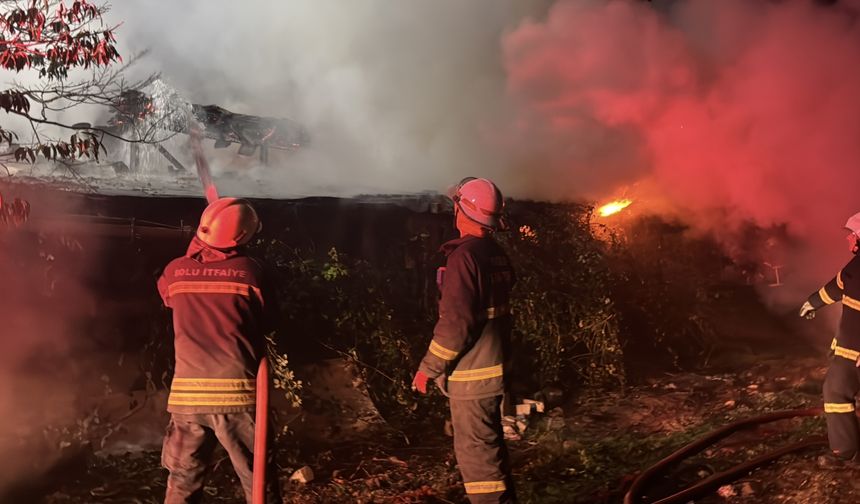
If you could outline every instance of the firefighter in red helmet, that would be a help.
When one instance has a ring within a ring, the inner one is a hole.
[[[492,236],[494,232],[503,228],[503,197],[498,188],[488,179],[470,177],[460,182],[449,194],[454,203],[455,222],[461,237],[443,244],[442,249],[447,259],[440,281],[439,315],[428,350],[413,379],[413,389],[426,394],[428,381],[432,379],[449,398],[453,429],[455,454],[469,500],[473,503],[512,503],[515,499],[501,421],[501,406],[504,389],[504,364],[508,361],[512,320],[509,307],[510,292],[514,281],[514,273],[508,257]]]
[[[218,442],[225,448],[242,485],[247,502],[251,503],[255,416],[255,377],[260,360],[265,354],[263,303],[271,301],[265,298],[261,266],[245,254],[242,248],[262,227],[254,208],[245,199],[221,198],[211,203],[203,212],[198,229],[185,255],[170,262],[158,280],[158,290],[166,306],[172,309],[176,366],[167,404],[171,417],[162,449],[162,465],[169,470],[165,504],[198,503],[203,498],[204,479],[213,452]],[[274,478],[269,477],[268,502],[278,502],[278,488]]]
[[[837,275],[809,297],[800,310],[800,317],[813,318],[816,310],[837,302],[842,302],[842,314],[837,333],[831,345],[833,359],[828,369],[823,388],[824,404],[830,449],[829,453],[817,459],[822,467],[833,468],[857,464],[860,447],[860,431],[855,413],[855,398],[860,391],[860,258],[857,254],[860,244],[860,212],[851,217],[846,223],[848,248],[854,256]]]

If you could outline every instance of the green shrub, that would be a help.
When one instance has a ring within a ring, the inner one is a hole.
[[[687,237],[683,228],[652,217],[638,220],[624,231],[597,224],[588,205],[513,202],[510,207],[512,230],[497,237],[510,256],[518,277],[510,300],[515,318],[513,337],[514,350],[510,378],[519,391],[529,393],[555,383],[567,389],[583,386],[623,387],[632,372],[649,364],[660,371],[680,367],[682,363],[704,363],[717,333],[712,322],[720,313],[715,294],[725,259],[710,241]],[[256,241],[251,254],[261,258],[269,271],[268,277],[277,292],[278,327],[270,339],[274,382],[293,404],[300,402],[301,384],[291,372],[289,363],[339,355],[357,363],[372,397],[384,413],[429,416],[441,414],[444,403],[440,398],[419,401],[410,389],[411,377],[427,348],[437,316],[433,288],[416,284],[433,275],[429,259],[412,270],[402,264],[372,264],[332,248],[325,253],[291,246],[278,239]],[[402,248],[433,249],[424,234],[402,241]],[[401,251],[394,250],[392,262]]]
[[[428,343],[432,327],[432,317],[414,317],[419,301],[406,295],[409,286],[397,272],[387,273],[363,260],[352,258],[332,247],[324,258],[314,257],[313,251],[293,248],[278,240],[261,243],[258,251],[271,268],[278,294],[280,318],[278,333],[283,336],[276,346],[310,354],[346,357],[358,365],[372,398],[385,414],[408,414],[416,408],[416,398],[411,389],[411,378]],[[283,382],[288,383],[295,379],[283,377]]]
[[[511,232],[499,235],[516,269],[517,281],[511,298],[515,321],[513,337],[515,349],[514,378],[538,387],[557,382],[568,385],[573,382],[591,385],[621,385],[625,380],[621,346],[619,342],[618,316],[612,296],[612,276],[605,257],[605,246],[592,234],[590,207],[571,204],[521,203],[512,207]]]
[[[721,271],[732,264],[722,253],[718,244],[707,237],[690,235],[687,226],[654,216],[642,216],[631,221],[612,244],[609,258],[615,280],[615,297],[621,314],[625,347],[631,355],[648,356],[647,362],[631,361],[628,366],[641,374],[670,369],[693,368],[706,364],[720,336],[715,323],[730,310],[750,302],[731,299],[751,287],[734,285],[721,281]],[[767,313],[762,306],[761,314]]]

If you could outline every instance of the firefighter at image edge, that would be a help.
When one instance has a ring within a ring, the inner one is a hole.
[[[513,503],[515,499],[501,421],[501,406],[504,389],[504,364],[508,359],[512,324],[509,303],[510,290],[514,282],[514,273],[507,255],[492,237],[492,233],[503,228],[503,197],[498,188],[490,180],[468,177],[448,192],[453,201],[455,221],[460,237],[441,246],[447,262],[436,277],[440,287],[439,314],[428,349],[413,379],[413,389],[426,394],[428,381],[433,380],[449,401],[454,441],[454,452],[464,483],[466,493],[471,503]]]
[[[264,325],[268,319],[264,313],[264,303],[273,304],[264,294],[262,268],[255,260],[244,254],[243,247],[262,227],[254,208],[245,199],[221,198],[211,203],[203,212],[199,226],[185,255],[170,262],[158,280],[157,286],[165,305],[173,310],[174,340],[176,365],[166,408],[171,415],[162,450],[162,464],[169,471],[165,504],[198,503],[203,498],[204,480],[217,442],[224,447],[238,476],[248,503],[252,502],[252,474],[255,422],[255,377],[260,360],[265,354]],[[268,479],[267,498],[269,503],[281,503],[271,461],[267,469]]]
[[[860,391],[860,256],[856,255],[860,248],[860,212],[850,217],[845,226],[849,232],[847,236],[848,246],[854,256],[851,261],[817,292],[812,294],[800,309],[800,317],[813,318],[816,310],[841,300],[843,308],[837,333],[831,344],[833,356],[824,381],[823,394],[830,452],[818,458],[819,466],[826,468],[837,468],[856,464],[860,458],[857,451],[860,446],[860,431],[855,413],[855,397]]]

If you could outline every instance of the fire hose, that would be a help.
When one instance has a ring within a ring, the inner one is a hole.
[[[260,361],[256,379],[256,405],[253,461],[252,504],[265,504],[266,494],[265,490],[266,484],[268,416],[268,405],[269,371],[267,358],[264,354]],[[208,203],[212,203],[220,198],[210,172],[208,163],[203,153],[201,141],[202,136],[199,129],[191,125],[190,134],[191,145],[198,174]]]
[[[682,447],[639,474],[631,485],[624,498],[624,504],[637,504],[642,502],[643,492],[654,478],[684,460],[736,432],[783,419],[818,416],[822,413],[822,408],[810,408],[775,412],[751,418],[739,420],[713,431],[701,438]],[[822,437],[814,437],[803,441],[787,445],[735,466],[727,470],[713,475],[679,492],[652,502],[652,504],[674,504],[687,502],[703,495],[721,485],[734,480],[752,470],[787,454],[826,444],[826,439]]]
[[[268,416],[268,396],[269,372],[267,359],[264,355],[259,364],[256,382],[256,404],[253,471],[252,504],[265,504],[265,476],[266,472]]]
[[[208,203],[212,203],[219,198],[217,189],[212,178],[208,163],[203,153],[201,141],[202,134],[197,127],[190,125],[190,142],[194,157],[198,176],[204,189],[204,193]]]

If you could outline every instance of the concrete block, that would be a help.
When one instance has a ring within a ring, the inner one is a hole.
[[[312,469],[308,466],[304,466],[297,470],[291,475],[290,480],[298,482],[302,484],[306,484],[314,480],[314,474]]]
[[[543,401],[528,399],[524,399],[522,404],[529,404],[533,405],[535,411],[539,413],[545,413],[545,404]]]
[[[516,404],[516,416],[526,416],[530,415],[535,408],[533,404],[522,403],[524,404]]]

